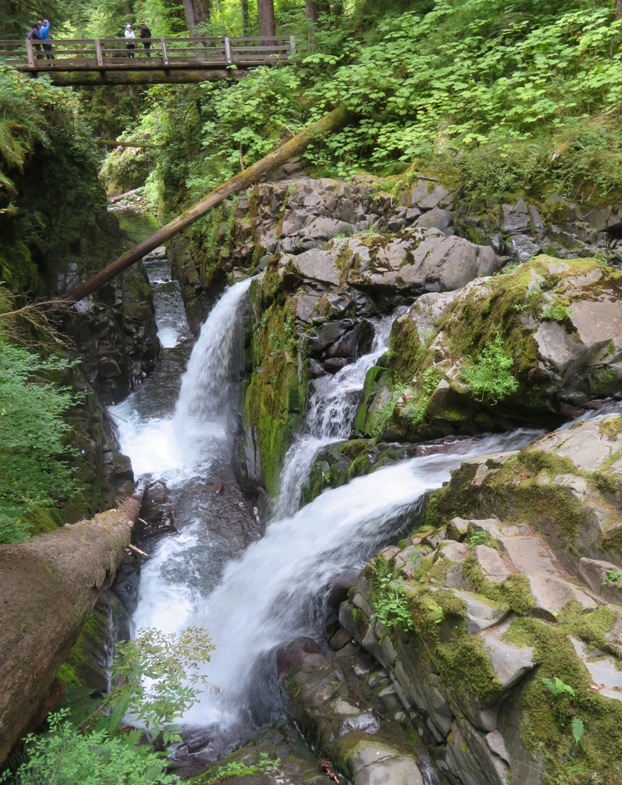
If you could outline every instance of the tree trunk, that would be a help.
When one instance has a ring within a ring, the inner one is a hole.
[[[314,25],[316,24],[320,13],[319,7],[319,3],[315,0],[305,0],[306,15],[311,24]]]
[[[275,25],[274,0],[258,0],[258,16],[259,32],[262,37],[270,37],[275,36]]]
[[[76,302],[87,296],[157,247],[166,242],[227,198],[257,182],[268,172],[283,164],[290,158],[301,153],[309,143],[320,136],[333,132],[346,124],[348,117],[347,110],[343,107],[339,107],[305,129],[253,165],[214,190],[201,201],[170,222],[144,241],[127,252],[91,278],[66,294],[64,299]]]
[[[242,27],[243,31],[243,35],[247,36],[250,35],[250,28],[249,5],[248,0],[241,0]]]
[[[616,13],[616,17],[618,18],[622,18],[622,0],[616,0],[615,5]]]
[[[4,760],[13,745],[27,729],[48,695],[60,666],[67,656],[102,589],[109,587],[130,540],[132,526],[139,514],[140,502],[139,498],[129,498],[119,508],[99,514],[89,521],[79,523],[38,536],[28,542],[0,547],[0,708],[0,763]]]
[[[203,22],[209,22],[211,14],[211,0],[184,0],[184,8],[189,32],[192,33],[195,26]]]

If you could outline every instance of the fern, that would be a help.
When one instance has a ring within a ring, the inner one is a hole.
[[[580,742],[585,730],[584,724],[581,718],[577,716],[573,716],[571,723],[571,726],[573,738],[577,746]]]

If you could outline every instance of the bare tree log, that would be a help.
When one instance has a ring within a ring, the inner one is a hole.
[[[25,543],[0,546],[0,763],[5,759],[12,746],[29,727],[49,692],[59,668],[68,655],[78,636],[102,589],[109,587],[130,540],[131,530],[140,510],[140,498],[128,498],[118,508],[98,514],[93,519],[40,535]]]
[[[65,299],[76,302],[87,296],[140,259],[152,250],[166,242],[227,198],[257,182],[268,172],[284,163],[290,158],[302,152],[309,143],[320,136],[330,133],[346,124],[348,117],[347,110],[343,107],[338,107],[273,151],[253,165],[214,190],[200,202],[174,219],[144,241],[128,251],[94,276],[65,295]]]
[[[138,189],[135,188],[123,193],[116,196],[112,197],[108,200],[110,205],[118,202],[122,200],[123,198],[127,197],[136,193]]]

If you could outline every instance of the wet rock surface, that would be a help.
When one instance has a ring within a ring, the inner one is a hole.
[[[351,641],[349,635],[334,643],[334,651],[322,653],[316,645],[307,641],[295,642],[278,656],[280,674],[290,701],[290,709],[308,742],[319,746],[322,753],[356,785],[370,785],[383,782],[387,785],[421,785],[441,782],[429,760],[423,743],[414,738],[399,698],[389,678],[370,657]]]
[[[361,435],[371,435],[378,424],[378,414],[394,394],[394,409],[381,424],[383,436],[407,441],[453,433],[464,433],[474,428],[505,429],[522,424],[551,426],[610,396],[618,396],[622,376],[621,347],[616,326],[622,319],[619,309],[621,280],[619,272],[593,259],[563,260],[540,255],[509,274],[474,280],[456,292],[423,295],[394,324],[391,339],[393,353],[386,365],[370,382],[356,422]]]
[[[160,350],[151,293],[143,265],[138,265],[102,288],[78,308],[74,315],[70,331],[79,350],[87,375],[104,403],[109,404],[124,398],[143,381],[152,371]]]
[[[247,785],[296,785],[301,782],[310,785],[326,785],[330,780],[323,772],[320,759],[302,743],[296,730],[289,722],[283,722],[279,726],[265,729],[259,733],[249,742],[231,754],[225,754],[218,763],[206,768],[205,761],[200,753],[193,755],[188,749],[183,747],[178,750],[172,766],[174,772],[185,778],[192,774],[187,781],[195,785],[206,785],[217,780],[243,783]]]

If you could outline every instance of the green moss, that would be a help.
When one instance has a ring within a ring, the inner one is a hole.
[[[518,573],[511,574],[501,583],[495,583],[487,580],[474,554],[470,554],[463,565],[463,575],[472,590],[492,601],[519,614],[526,614],[534,607],[535,601],[530,589],[529,580],[525,575]]]
[[[602,366],[594,369],[592,373],[591,384],[591,394],[598,397],[604,397],[612,394],[616,392],[618,388],[618,378],[617,374],[613,368],[609,366]]]
[[[452,694],[460,696],[465,702],[477,698],[483,706],[490,701],[494,695],[499,693],[501,685],[492,667],[489,656],[483,647],[483,643],[479,637],[467,634],[466,629],[457,629],[450,643],[439,643],[434,650],[433,659],[438,668],[442,680],[447,686]]]
[[[306,363],[301,351],[295,325],[295,305],[293,301],[273,302],[263,313],[258,305],[262,303],[265,293],[260,289],[254,293],[253,310],[256,316],[261,313],[261,319],[256,318],[251,349],[255,371],[246,390],[244,411],[247,424],[257,432],[265,483],[270,494],[276,494],[283,461],[296,429],[302,419],[307,384]]]
[[[63,519],[59,511],[54,508],[35,508],[28,511],[23,517],[23,521],[27,525],[32,536],[43,533],[52,531],[63,525]]]
[[[616,785],[619,781],[618,758],[610,752],[619,749],[622,742],[622,703],[604,698],[591,688],[590,674],[577,656],[566,629],[532,618],[523,618],[513,622],[505,637],[516,645],[528,645],[534,647],[534,656],[539,668],[536,675],[527,682],[520,695],[520,705],[526,716],[521,728],[521,737],[532,754],[544,756],[547,781],[561,785],[572,785],[579,782],[597,782],[603,785]],[[554,696],[543,683],[542,678],[554,679],[559,678],[573,689],[575,696]],[[579,746],[574,743],[570,726],[573,717],[579,717],[583,722],[585,731]],[[589,781],[569,778],[573,769],[591,772]],[[597,625],[601,629],[605,622],[600,618]]]
[[[516,456],[515,461],[516,465],[523,468],[532,474],[544,474],[549,477],[553,477],[563,474],[577,474],[578,470],[575,464],[568,458],[559,456],[536,448],[529,448],[522,451]]]
[[[108,635],[105,616],[93,611],[87,618],[81,630],[77,640],[56,676],[63,681],[70,687],[85,687],[85,669],[92,660],[94,653],[101,645],[102,639]]]
[[[447,519],[447,517],[441,509],[447,501],[450,490],[448,485],[426,495],[423,508],[420,517],[420,524],[419,528],[432,529],[440,528]]]
[[[393,399],[394,389],[391,372],[385,368],[374,366],[367,371],[363,391],[354,422],[354,433],[370,437],[378,435],[378,429],[386,424],[395,406]]]
[[[622,502],[622,481],[615,475],[600,471],[592,473],[590,478],[591,482],[604,497],[611,497],[616,504]]]
[[[607,639],[607,634],[615,625],[619,618],[617,612],[607,606],[600,606],[593,611],[585,612],[582,606],[577,602],[571,602],[563,609],[556,622],[570,634],[582,640],[592,648],[604,650],[610,650],[610,643]]]
[[[392,366],[397,383],[409,383],[412,379],[416,368],[420,367],[422,361],[426,356],[426,347],[421,339],[417,325],[414,320],[405,317],[396,321],[392,328],[390,340],[390,348],[392,352]]]
[[[600,433],[607,436],[612,441],[616,440],[622,431],[622,415],[617,415],[619,416],[603,418],[598,425]]]
[[[607,531],[603,536],[600,543],[601,547],[605,552],[610,551],[622,556],[622,525],[619,525]]]

